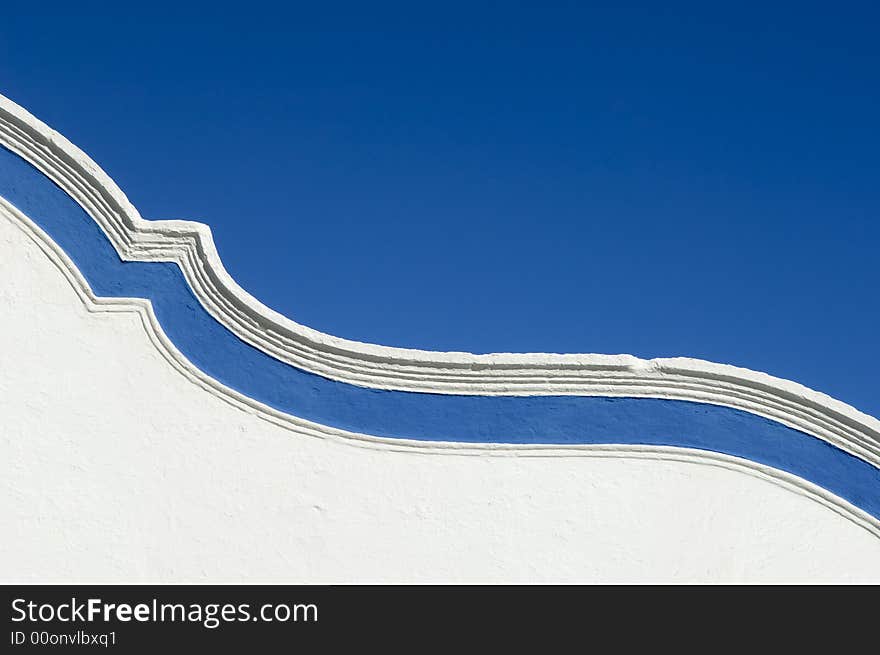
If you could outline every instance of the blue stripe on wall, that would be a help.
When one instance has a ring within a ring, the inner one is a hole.
[[[880,470],[821,440],[765,418],[731,408],[684,401],[657,399],[554,396],[519,397],[464,396],[369,389],[330,380],[283,363],[240,340],[202,307],[175,263],[123,262],[99,227],[75,201],[28,163],[10,151],[0,148],[0,193],[33,220],[71,257],[97,296],[149,298],[164,331],[182,353],[203,372],[243,394],[283,412],[328,426],[380,437],[477,443],[539,444],[631,444],[688,447],[737,456],[796,475],[838,495],[880,519]]]

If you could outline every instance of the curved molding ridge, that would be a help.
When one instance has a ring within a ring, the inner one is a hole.
[[[864,446],[880,455],[880,421],[845,404],[797,383],[742,368],[689,358],[662,358],[647,360],[629,355],[498,353],[480,355],[458,352],[435,352],[368,344],[327,335],[300,324],[264,305],[236,283],[223,266],[208,225],[187,220],[144,220],[122,191],[95,162],[67,139],[0,94],[0,144],[28,161],[67,193],[98,223],[123,261],[166,261],[178,264],[204,307],[246,342],[291,365],[343,382],[382,389],[443,393],[516,395],[559,394],[625,394],[688,399],[701,394],[708,403],[736,392],[745,410],[763,407],[772,418],[799,407],[805,416],[829,419],[828,428],[841,433],[869,432]]]
[[[297,434],[314,438],[340,440],[351,445],[394,452],[416,452],[427,454],[535,457],[585,456],[673,461],[712,466],[743,473],[775,484],[814,501],[880,538],[880,519],[833,493],[796,475],[746,459],[706,450],[677,447],[613,444],[571,444],[563,447],[551,444],[530,444],[431,442],[384,438],[347,431],[308,421],[273,409],[222,385],[192,365],[177,349],[161,328],[149,301],[137,298],[96,297],[82,275],[63,250],[32,221],[0,197],[0,216],[10,220],[32,240],[63,275],[88,311],[92,313],[133,313],[138,316],[151,343],[172,367],[193,383],[232,405]]]
[[[371,443],[419,444],[419,448],[488,449],[563,449],[642,448],[647,452],[675,448],[754,462],[754,466],[792,473],[827,491],[822,468],[797,469],[752,445],[737,452],[736,430],[758,431],[769,440],[814,439],[870,467],[831,457],[840,474],[862,476],[862,486],[841,500],[871,524],[880,513],[880,421],[826,395],[796,383],[749,370],[687,358],[642,359],[627,355],[571,354],[474,354],[403,349],[350,341],[314,331],[266,307],[237,284],[223,266],[207,225],[181,220],[145,221],[112,180],[82,151],[14,103],[0,95],[0,145],[35,168],[65,194],[95,223],[122,263],[129,262],[170,285],[178,270],[185,283],[175,293],[191,293],[209,316],[242,343],[276,376],[283,370],[297,371],[302,384],[343,396],[352,409],[333,424],[318,405],[306,405],[300,413],[291,409],[286,398],[256,394],[221,371],[214,372],[198,353],[182,351],[166,333],[160,313],[169,311],[148,295],[125,295],[135,286],[105,295],[92,289],[75,264],[36,219],[9,200],[0,198],[0,210],[28,229],[92,308],[139,311],[155,344],[182,373],[236,404],[299,431],[367,440]],[[533,422],[524,424],[497,420],[490,426],[470,426],[444,440],[440,428],[424,429],[417,421],[464,420],[485,413],[502,416],[510,409],[514,418],[520,410]],[[383,434],[371,403],[385,411],[405,408],[414,418]],[[665,434],[641,444],[625,422],[638,415],[641,429]],[[596,434],[576,439],[564,435],[581,426],[587,415]],[[700,440],[699,431],[725,431],[725,446]],[[674,439],[670,435],[674,425],[689,425],[695,434]],[[711,425],[700,407],[715,407]],[[562,425],[550,429],[541,422],[549,417]],[[772,429],[746,416],[781,427]],[[831,456],[819,447],[814,457]]]

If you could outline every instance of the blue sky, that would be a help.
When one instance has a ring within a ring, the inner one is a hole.
[[[875,4],[623,3],[376,3],[244,3],[235,7],[157,2],[130,8],[123,3],[4,6],[0,32],[0,91],[69,137],[108,171],[147,218],[186,218],[210,223],[225,265],[241,284],[266,304],[315,329],[362,341],[439,350],[632,353],[643,357],[690,356],[744,366],[802,382],[880,417],[880,329],[880,124],[880,9]]]

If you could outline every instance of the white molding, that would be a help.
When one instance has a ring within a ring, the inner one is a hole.
[[[628,355],[570,354],[473,354],[453,352],[432,352],[367,344],[335,337],[307,328],[265,306],[239,286],[224,269],[207,225],[186,221],[150,221],[143,219],[114,182],[81,150],[13,102],[0,95],[0,143],[27,160],[73,198],[97,222],[123,260],[176,262],[205,309],[244,341],[293,366],[335,380],[372,388],[448,394],[491,395],[581,395],[665,398],[709,403],[748,411],[823,439],[880,468],[880,421],[826,395],[796,383],[746,369],[687,358],[641,359]],[[92,302],[104,307],[145,302],[91,298]],[[167,342],[161,330],[154,324],[154,336]]]
[[[531,457],[567,457],[578,456],[676,461],[721,468],[746,474],[772,483],[818,503],[880,538],[880,520],[823,488],[796,476],[746,459],[715,452],[681,447],[612,444],[532,445],[494,443],[474,444],[455,442],[429,442],[405,439],[376,437],[326,426],[283,413],[223,385],[197,368],[181,353],[164,333],[155,315],[150,301],[138,298],[109,298],[96,296],[80,272],[64,251],[33,221],[0,196],[0,217],[16,226],[35,243],[68,282],[87,310],[92,313],[133,313],[137,315],[150,341],[169,364],[192,383],[235,407],[259,417],[300,436],[338,441],[351,446],[394,452],[453,456]],[[880,457],[868,457],[869,462],[880,468]]]

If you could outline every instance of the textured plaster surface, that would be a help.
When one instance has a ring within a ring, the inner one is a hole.
[[[873,533],[796,490],[746,472],[695,462],[545,451],[541,457],[506,453],[400,452],[306,434],[265,420],[202,388],[176,370],[154,345],[138,312],[90,313],[65,276],[17,225],[0,218],[0,459],[2,466],[0,582],[384,582],[389,581],[620,582],[761,581],[784,582],[880,582],[880,540]]]
[[[827,434],[828,415],[807,425],[818,432],[804,431],[741,407],[704,402],[704,398],[678,399],[661,392],[659,397],[614,397],[601,394],[555,395],[551,390],[527,395],[470,394],[432,393],[370,388],[322,376],[271,356],[230,329],[230,315],[213,316],[178,262],[121,260],[109,237],[76,200],[31,164],[10,151],[0,147],[0,211],[29,231],[71,278],[90,308],[142,311],[157,346],[167,340],[166,357],[215,392],[240,399],[259,410],[268,410],[288,420],[368,438],[478,444],[483,447],[502,443],[520,445],[665,447],[688,448],[742,458],[801,478],[853,504],[880,522],[880,471],[870,450],[860,458],[861,445],[850,437],[839,448],[832,445],[836,436]],[[616,377],[611,380],[624,394],[633,392],[633,386]],[[650,379],[642,381],[643,392],[652,390]],[[505,372],[503,367],[488,367],[487,373]],[[799,416],[790,411],[784,415],[788,422]],[[262,332],[269,336],[273,330],[267,325]],[[643,363],[648,371],[656,361]]]

